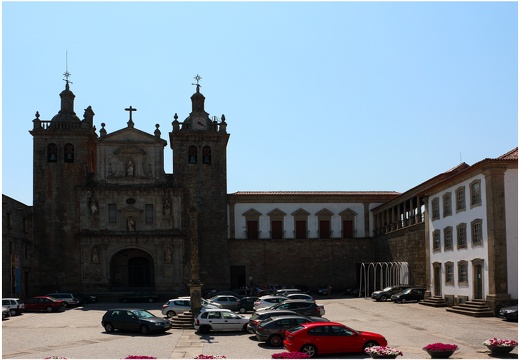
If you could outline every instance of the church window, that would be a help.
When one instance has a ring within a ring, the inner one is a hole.
[[[271,238],[274,239],[282,239],[283,237],[283,221],[281,220],[271,220]]]
[[[456,199],[456,208],[457,212],[462,211],[464,211],[466,207],[465,200],[465,188],[463,187],[461,187],[456,190],[457,201]]]
[[[247,238],[250,239],[258,239],[259,237],[258,224],[258,220],[247,220]]]
[[[57,162],[57,145],[53,143],[47,145],[47,158],[48,162]]]
[[[482,220],[480,219],[475,219],[477,220],[472,221],[471,225],[472,231],[472,245],[482,245]]]
[[[64,161],[67,163],[73,163],[74,161],[74,147],[72,144],[68,143],[64,146]]]
[[[203,164],[211,164],[211,148],[208,146],[204,146],[202,150],[202,156]]]
[[[451,201],[452,195],[451,197],[451,192],[447,192],[449,193],[444,194],[443,199],[443,217],[449,216],[452,215],[452,206]]]
[[[295,237],[298,239],[306,239],[307,237],[307,221],[305,220],[296,220],[295,223]]]
[[[108,204],[108,222],[111,223],[116,223],[117,221],[117,215],[116,204]]]
[[[197,162],[197,147],[195,146],[190,146],[188,150],[188,162],[191,164],[196,164]]]
[[[435,230],[434,232],[433,230],[433,236],[432,234],[433,240],[433,250],[435,251],[439,251],[441,247],[440,240],[440,232],[439,230]]]
[[[466,224],[464,223],[457,225],[457,247],[458,249],[467,247],[466,232]]]
[[[153,204],[145,204],[145,222],[148,224],[152,224],[154,219],[153,212]]]
[[[439,198],[434,198],[432,201],[432,220],[439,219],[440,216],[439,211]]]
[[[330,227],[330,220],[319,220],[319,238],[324,239],[329,239],[331,230]]]
[[[445,250],[449,250],[453,249],[453,231],[451,226],[444,228],[444,248]]]
[[[471,207],[481,205],[481,197],[480,180],[475,180],[477,181],[472,182],[470,186],[471,192]]]

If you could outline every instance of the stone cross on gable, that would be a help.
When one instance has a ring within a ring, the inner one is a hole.
[[[129,122],[128,120],[128,125],[129,127],[133,127],[134,124],[132,118],[132,113],[133,111],[137,111],[137,109],[132,107],[132,106],[127,107],[129,108],[125,108],[125,111],[129,111],[130,115]]]

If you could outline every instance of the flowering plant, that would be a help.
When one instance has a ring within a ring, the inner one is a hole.
[[[281,353],[276,353],[271,355],[271,358],[276,359],[307,359],[311,357],[306,353],[300,352],[283,352]]]
[[[483,342],[483,345],[489,346],[508,347],[514,347],[518,345],[518,343],[514,340],[506,340],[495,338],[491,338],[493,339],[489,339]]]
[[[429,344],[423,348],[423,350],[430,351],[454,351],[458,349],[458,346],[455,344],[434,343],[433,343],[431,344]]]
[[[123,359],[155,359],[157,358],[152,356],[138,355],[129,355]]]
[[[192,358],[189,359],[226,359],[226,357],[222,355],[208,355],[200,354]]]
[[[370,354],[382,356],[388,356],[386,355],[397,356],[402,356],[403,354],[399,349],[393,348],[385,346],[374,346],[364,349],[365,353]]]

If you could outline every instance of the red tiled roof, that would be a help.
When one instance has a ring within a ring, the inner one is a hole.
[[[504,154],[498,157],[497,159],[504,160],[518,160],[518,147],[514,148],[516,149],[511,150]]]

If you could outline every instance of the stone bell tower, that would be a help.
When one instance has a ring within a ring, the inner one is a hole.
[[[41,120],[38,111],[33,122],[33,129],[29,132],[33,137],[33,196],[35,252],[39,278],[30,281],[38,286],[33,291],[38,294],[61,289],[77,289],[81,281],[81,273],[80,244],[77,238],[79,219],[79,205],[77,188],[86,183],[89,173],[95,172],[96,136],[93,120],[94,113],[90,106],[86,109],[82,121],[74,112],[74,102],[75,96],[70,89],[69,73],[65,72],[66,89],[60,93],[61,107],[58,113],[50,120]]]
[[[170,143],[173,153],[173,173],[174,179],[184,191],[184,221],[183,228],[186,232],[186,238],[197,242],[200,282],[208,287],[229,288],[229,271],[227,235],[227,185],[226,152],[229,135],[226,130],[225,115],[221,116],[220,121],[215,117],[210,118],[209,114],[205,111],[205,97],[200,91],[200,82],[201,76],[196,75],[196,92],[191,96],[192,110],[188,117],[182,122],[178,121],[178,115],[174,115],[173,129],[170,133]],[[188,266],[194,263],[189,251],[186,256]],[[189,268],[186,273],[191,273]],[[196,229],[192,228],[196,223]]]

